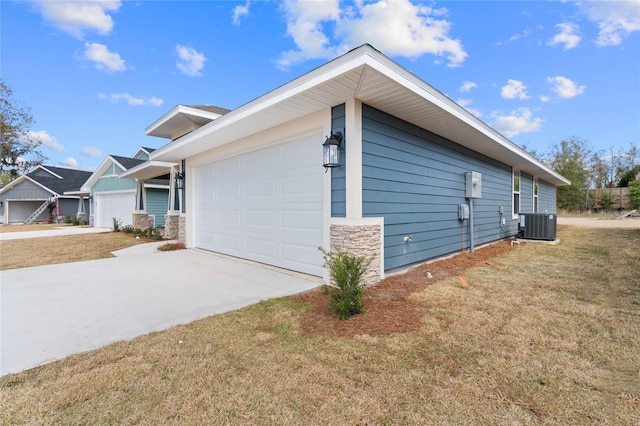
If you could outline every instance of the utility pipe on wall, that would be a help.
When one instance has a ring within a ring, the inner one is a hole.
[[[470,251],[473,252],[475,251],[474,242],[474,212],[473,205],[474,207],[473,198],[468,198],[469,200],[469,222],[470,230],[469,234],[470,242]]]

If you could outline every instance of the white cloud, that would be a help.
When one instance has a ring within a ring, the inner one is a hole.
[[[82,38],[85,32],[90,31],[103,35],[109,34],[113,27],[113,21],[110,12],[115,12],[121,7],[121,1],[117,0],[94,0],[92,1],[32,1],[31,3],[39,8],[44,19],[50,22],[56,27],[65,32],[77,38]]]
[[[470,107],[471,103],[472,105],[472,100],[466,99],[458,99],[457,103],[475,116],[477,117],[481,117],[482,115],[481,111],[477,109]]]
[[[104,156],[102,150],[92,146],[84,146],[81,151],[82,155],[83,155],[90,158],[96,158]]]
[[[147,105],[154,106],[159,106],[163,104],[164,100],[156,97],[147,98],[149,97],[135,97],[127,93],[113,93],[108,95],[103,93],[99,93],[98,98],[103,100],[107,100],[112,103],[117,103],[122,100],[126,101],[130,106],[143,106]]]
[[[468,92],[473,89],[476,88],[477,88],[477,84],[473,82],[469,81],[464,81],[462,85],[459,90],[464,93],[464,92]]]
[[[77,167],[79,163],[72,157],[67,157],[67,158],[60,160],[59,163],[61,165],[72,167]]]
[[[542,95],[541,97],[540,95],[540,100],[545,103],[550,101],[550,98],[548,96]]]
[[[631,1],[596,1],[580,2],[576,4],[581,8],[589,20],[596,22],[599,28],[599,34],[596,43],[600,46],[613,46],[621,44],[623,40],[633,32],[640,31],[640,2],[637,0]]]
[[[505,99],[526,99],[530,97],[527,94],[527,88],[522,82],[517,80],[509,79],[507,84],[501,90],[501,96]]]
[[[122,71],[126,70],[125,61],[116,53],[109,52],[107,46],[99,43],[87,43],[85,45],[85,57],[94,63],[95,68],[102,70],[106,70],[111,72],[116,71]]]
[[[508,115],[502,115],[496,111],[492,115],[494,119],[493,127],[508,138],[515,136],[522,133],[527,133],[540,130],[542,125],[542,119],[533,117],[533,114],[529,108],[522,107],[515,111],[510,112]]]
[[[176,51],[180,60],[176,64],[179,70],[183,73],[189,76],[200,76],[202,68],[204,67],[204,63],[207,59],[202,53],[198,52],[193,48],[180,45],[176,45]]]
[[[562,76],[556,76],[554,77],[548,77],[547,82],[552,86],[551,90],[556,93],[559,97],[567,99],[572,98],[581,94],[586,90],[586,85],[579,85],[567,78]]]
[[[341,9],[339,0],[323,1],[286,0],[282,6],[287,24],[287,34],[292,37],[297,49],[283,52],[278,61],[278,66],[284,69],[308,59],[330,59],[350,49],[368,42],[388,55],[415,58],[428,54],[447,58],[449,68],[460,66],[467,57],[461,42],[448,36],[452,24],[444,18],[447,13],[447,9],[435,9],[429,6],[413,4],[410,0],[381,0],[374,2],[356,1]]]
[[[546,44],[553,46],[560,45],[564,45],[564,50],[569,50],[573,48],[577,47],[581,40],[581,36],[577,34],[579,31],[579,26],[575,24],[569,23],[561,23],[554,26],[560,30],[559,34],[556,34],[553,39]]]
[[[39,141],[43,147],[59,152],[64,150],[64,147],[58,143],[56,138],[50,135],[44,130],[36,131],[31,131],[27,132],[29,139]]]
[[[240,25],[240,21],[242,17],[247,16],[249,12],[249,8],[250,2],[248,1],[243,5],[239,5],[234,8],[233,11],[232,23],[237,26]]]

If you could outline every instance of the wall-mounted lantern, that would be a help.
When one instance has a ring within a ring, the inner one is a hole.
[[[341,132],[332,133],[325,141],[323,144],[323,165],[326,169],[340,166],[339,161],[339,150],[343,137]]]
[[[174,177],[175,189],[177,189],[182,190],[184,187],[184,181],[185,177],[184,173],[180,172],[177,172]]]

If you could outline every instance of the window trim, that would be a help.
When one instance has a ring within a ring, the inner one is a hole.
[[[539,210],[539,181],[537,177],[533,177],[533,212],[538,214]]]
[[[512,168],[512,210],[511,208],[512,214],[512,219],[519,219],[519,214],[521,210],[521,197],[520,199],[522,182],[521,179],[521,174],[520,170],[514,169]],[[517,202],[518,200],[517,211],[515,204],[516,194],[517,196]],[[517,177],[518,188],[516,191],[516,175]]]

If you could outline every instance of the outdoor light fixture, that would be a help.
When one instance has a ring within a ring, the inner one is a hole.
[[[339,150],[343,137],[341,132],[332,133],[332,131],[330,137],[327,138],[323,144],[323,165],[326,169],[340,166],[339,161]]]
[[[184,180],[185,176],[184,173],[180,172],[177,172],[175,175],[174,179],[175,183],[175,188],[178,189],[182,190],[184,187]]]

